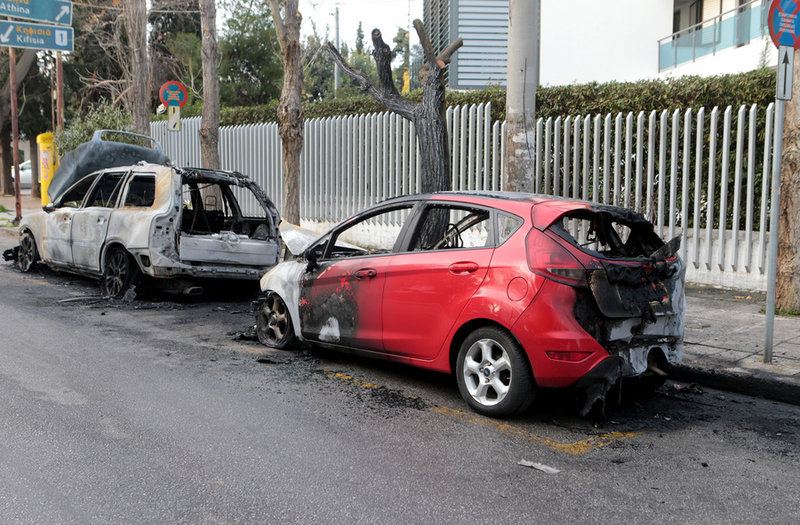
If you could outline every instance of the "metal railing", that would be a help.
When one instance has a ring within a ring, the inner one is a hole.
[[[694,61],[698,58],[715,53],[720,50],[745,44],[768,33],[767,20],[768,5],[762,0],[754,0],[658,40],[659,64],[659,71],[678,66],[683,63]]]
[[[766,286],[765,268],[772,143],[773,105],[764,108],[754,105],[737,108],[694,109],[561,117],[537,120],[532,188],[537,192],[572,197],[631,208],[646,214],[662,237],[682,236],[681,255],[688,263],[687,277],[692,282],[764,290]],[[419,158],[413,125],[391,113],[308,120],[305,124],[305,142],[301,162],[301,214],[304,224],[320,230],[384,198],[417,192],[419,185]],[[455,190],[497,190],[504,186],[505,124],[491,121],[489,104],[448,108],[447,118],[452,158],[452,183]],[[282,209],[283,182],[280,140],[276,123],[220,128],[220,154],[223,169],[236,170],[251,176]],[[184,119],[180,133],[167,133],[165,123],[152,123],[152,136],[161,141],[167,153],[177,165],[200,165],[199,119]],[[244,201],[245,208],[255,210],[256,202]]]

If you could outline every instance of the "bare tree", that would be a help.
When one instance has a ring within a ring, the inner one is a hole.
[[[375,28],[371,33],[374,49],[373,55],[377,66],[380,86],[375,86],[366,75],[350,66],[331,43],[327,43],[327,50],[342,70],[356,82],[361,90],[367,92],[388,109],[413,122],[417,135],[419,152],[421,156],[420,169],[421,192],[445,191],[451,188],[449,143],[445,120],[445,88],[443,78],[443,69],[449,62],[452,55],[463,43],[462,39],[458,39],[445,48],[438,56],[434,53],[431,43],[421,21],[417,19],[414,24],[425,54],[425,64],[420,74],[423,86],[423,94],[422,101],[415,105],[398,93],[392,78],[391,63],[392,59],[390,47],[383,41],[381,31]]]
[[[202,162],[204,168],[215,169],[220,169],[220,160],[218,147],[219,137],[220,111],[219,86],[219,50],[216,35],[216,7],[215,0],[200,0],[202,42],[203,102],[201,127],[199,131],[200,139]]]
[[[140,133],[149,134],[150,130],[150,100],[151,96],[149,60],[147,50],[147,12],[145,0],[126,0],[123,4],[125,24],[129,40],[130,54],[131,87],[130,106],[134,126]]]
[[[282,143],[284,174],[284,203],[283,216],[288,222],[300,224],[299,193],[300,156],[303,146],[303,121],[304,117],[302,105],[303,71],[301,61],[300,28],[302,17],[298,10],[298,0],[285,0],[283,16],[281,16],[279,0],[270,0],[272,14],[284,64],[284,80],[278,110],[279,131]]]

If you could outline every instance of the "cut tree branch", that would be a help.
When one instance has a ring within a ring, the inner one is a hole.
[[[326,45],[326,49],[334,60],[345,73],[357,83],[359,89],[368,93],[380,103],[390,110],[409,120],[413,120],[414,104],[403,98],[398,94],[396,90],[378,89],[369,79],[364,73],[351,67],[340,54],[334,45],[329,42]]]

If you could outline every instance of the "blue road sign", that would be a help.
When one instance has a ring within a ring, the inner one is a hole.
[[[0,16],[45,22],[69,26],[71,25],[72,13],[72,2],[64,0],[0,0]]]
[[[19,48],[44,49],[59,51],[73,51],[73,29],[69,27],[54,26],[10,21],[0,21],[0,46]]]

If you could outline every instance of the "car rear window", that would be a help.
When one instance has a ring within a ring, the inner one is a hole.
[[[635,258],[648,257],[665,244],[653,230],[652,225],[646,221],[634,221],[624,217],[617,217],[613,214],[605,211],[600,212],[588,210],[581,210],[567,213],[551,225],[548,229],[587,253],[604,258]]]

